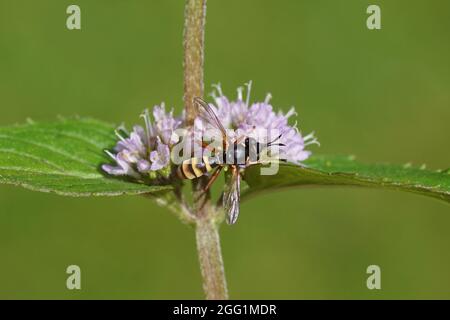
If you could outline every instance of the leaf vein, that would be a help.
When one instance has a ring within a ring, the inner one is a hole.
[[[13,140],[28,144],[45,149],[63,156],[68,158],[81,164],[89,166],[90,168],[94,167],[95,168],[91,163],[85,160],[67,153],[64,151],[54,147],[36,142],[30,141],[24,139],[18,138],[11,136],[0,134],[0,138]]]

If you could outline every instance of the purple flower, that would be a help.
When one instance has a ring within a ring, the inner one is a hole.
[[[273,146],[269,147],[270,156],[277,156],[290,162],[299,164],[310,156],[311,152],[304,149],[311,144],[319,144],[312,133],[303,137],[296,124],[290,125],[288,119],[297,112],[292,107],[287,113],[275,112],[270,102],[272,96],[268,94],[263,102],[250,103],[251,82],[246,85],[247,91],[244,99],[244,88],[238,88],[236,100],[231,100],[223,94],[220,85],[216,85],[212,96],[215,103],[210,105],[225,128],[234,129],[227,133],[230,139],[246,137],[252,137],[264,144],[271,142]],[[164,104],[153,108],[153,122],[147,109],[142,115],[146,127],[134,126],[132,132],[128,134],[124,128],[117,131],[118,141],[114,149],[115,154],[105,151],[114,161],[116,165],[102,165],[104,171],[112,175],[127,175],[137,179],[147,176],[153,172],[158,172],[164,175],[170,172],[171,154],[172,147],[181,139],[174,131],[180,128],[184,120],[184,114],[178,118],[173,116],[173,111],[166,112]],[[207,140],[222,135],[216,130],[211,132],[207,129],[215,128],[198,116],[194,122],[194,126],[186,131],[186,135],[182,141],[190,150],[202,139]],[[188,151],[189,155],[182,155],[185,159],[192,156]],[[119,131],[126,133],[126,137],[122,136]]]
[[[305,160],[310,156],[311,152],[306,150],[305,147],[311,144],[319,144],[313,133],[303,137],[298,129],[296,124],[289,125],[288,120],[291,116],[296,114],[295,109],[291,108],[285,115],[281,112],[275,113],[270,102],[272,95],[268,94],[263,102],[257,102],[250,104],[251,81],[247,85],[247,94],[244,100],[243,88],[238,88],[237,100],[231,101],[223,94],[219,84],[215,86],[215,91],[211,94],[214,99],[216,106],[211,105],[226,128],[236,129],[235,136],[244,136],[255,137],[259,142],[264,143],[271,141],[281,135],[280,139],[276,142],[284,145],[277,150],[280,158],[294,163],[298,163]],[[266,132],[265,136],[261,136],[258,132]],[[200,128],[201,124],[196,126]]]
[[[114,149],[116,154],[106,151],[107,154],[115,161],[116,165],[105,164],[101,168],[110,175],[127,175],[135,178],[139,178],[152,171],[159,171],[168,168],[170,164],[170,147],[179,139],[174,135],[174,131],[182,124],[182,118],[173,118],[173,111],[166,113],[164,103],[159,106],[154,106],[153,111],[154,124],[151,120],[149,111],[145,110],[142,116],[145,122],[145,129],[140,126],[134,126],[132,132],[126,138],[121,135],[117,129],[116,134],[120,138]],[[121,127],[121,131],[126,133],[125,129]]]
[[[153,114],[155,121],[155,125],[153,129],[155,131],[155,135],[160,137],[160,138],[164,144],[169,145],[177,142],[179,137],[173,136],[174,130],[180,127],[183,121],[182,117],[178,118],[173,118],[173,109],[168,113],[165,112],[165,105],[161,103],[161,106],[155,106],[153,110]]]
[[[107,151],[106,151],[109,156],[114,160],[116,161],[117,165],[117,166],[106,165],[106,164],[102,166],[102,169],[106,172],[111,175],[128,175],[137,178],[139,177],[139,174],[134,170],[130,164],[124,157],[122,152],[119,152],[119,153],[115,155]]]
[[[150,154],[151,165],[150,170],[156,171],[161,169],[169,165],[170,159],[170,150],[168,146],[162,143],[158,136],[157,146],[156,150],[152,151]]]

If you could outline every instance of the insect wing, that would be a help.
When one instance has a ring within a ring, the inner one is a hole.
[[[195,99],[194,97],[194,102],[200,107],[199,111],[200,116],[217,129],[220,130],[224,140],[226,139],[226,131],[221,122],[214,111],[209,105],[209,104],[202,99],[198,97],[196,97]]]
[[[225,211],[227,215],[227,224],[233,224],[236,222],[239,215],[240,207],[240,175],[238,167],[231,167],[231,174],[228,174],[227,181],[225,188],[223,200],[223,204]]]

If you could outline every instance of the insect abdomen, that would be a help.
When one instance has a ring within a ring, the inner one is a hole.
[[[204,175],[209,172],[218,165],[215,163],[211,163],[207,157],[203,157],[202,160],[195,158],[188,159],[183,161],[182,164],[178,167],[177,172],[178,177],[182,179],[193,179],[198,178]]]

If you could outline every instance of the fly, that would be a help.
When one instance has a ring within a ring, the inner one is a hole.
[[[210,156],[203,156],[202,159],[194,157],[183,161],[177,170],[177,175],[183,179],[195,179],[210,174],[208,182],[204,189],[206,193],[225,167],[229,168],[231,174],[227,179],[223,195],[223,206],[227,216],[227,220],[228,224],[234,224],[239,216],[240,206],[240,188],[241,170],[249,165],[259,163],[262,147],[266,148],[272,146],[284,146],[284,144],[275,142],[281,138],[281,135],[272,141],[266,144],[262,144],[253,138],[243,136],[236,139],[230,143],[227,138],[226,130],[214,111],[203,99],[196,97],[194,100],[194,104],[199,107],[199,115],[221,133],[223,142],[222,151],[216,152]],[[202,147],[208,148],[204,146],[202,141]]]

